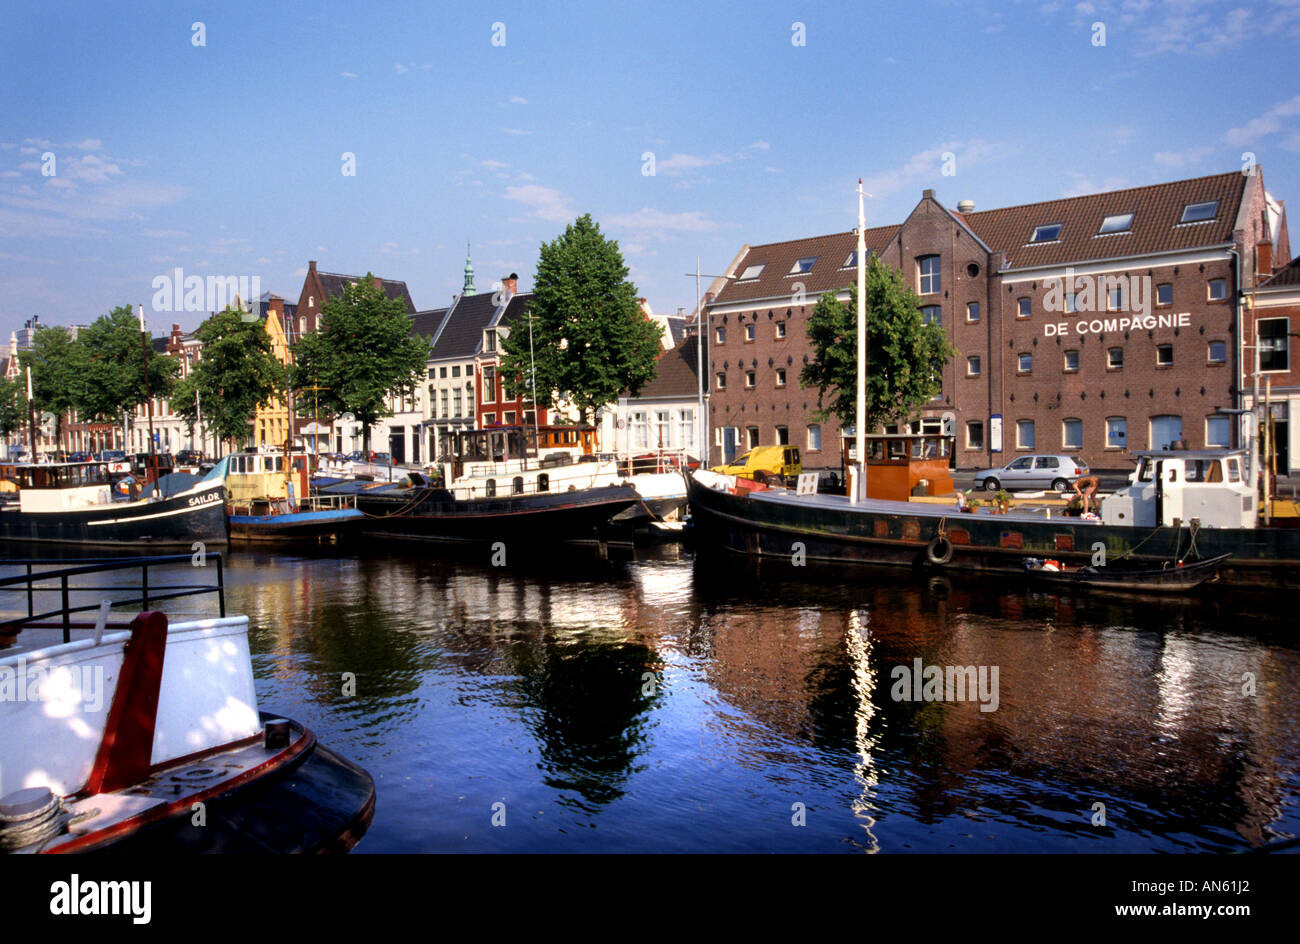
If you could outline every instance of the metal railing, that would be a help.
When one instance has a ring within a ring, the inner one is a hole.
[[[104,601],[76,606],[71,605],[70,593],[105,592],[118,593],[132,588],[128,585],[90,586],[70,583],[73,577],[124,570],[140,569],[139,595],[108,601],[112,607],[130,607],[144,610],[161,601],[209,593],[217,593],[219,616],[226,617],[223,563],[220,553],[205,554],[204,562],[215,563],[216,584],[169,584],[150,586],[149,569],[180,564],[193,566],[191,555],[169,555],[130,559],[112,558],[78,559],[74,565],[38,571],[32,568],[60,563],[46,559],[0,560],[0,568],[23,567],[26,573],[0,578],[0,593],[17,593],[26,595],[26,615],[0,619],[0,635],[13,635],[26,626],[61,625],[64,643],[71,641],[71,628],[93,628],[93,623],[72,622],[73,614],[99,610]],[[36,611],[36,595],[58,593],[61,605],[56,609]],[[57,586],[39,586],[46,581],[57,581]]]

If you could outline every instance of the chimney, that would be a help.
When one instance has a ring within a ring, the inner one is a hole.
[[[1258,275],[1262,278],[1269,278],[1273,273],[1273,246],[1271,242],[1261,241],[1256,245],[1256,270]]]
[[[975,203],[970,200],[961,200],[957,205],[957,211],[960,213],[965,214],[973,212],[975,208]]]
[[[927,199],[934,200],[934,189],[924,189],[923,192],[923,199]]]
[[[268,307],[271,312],[275,312],[280,318],[283,322],[284,309],[283,311],[283,299],[277,296],[273,296],[269,301]]]
[[[373,283],[375,288],[382,290],[383,286],[382,283],[382,279],[379,277],[373,277]]]
[[[309,261],[309,266],[308,273],[310,274],[316,272],[316,261],[312,260],[313,261]]]
[[[517,294],[517,282],[518,278],[517,273],[513,273],[502,279],[503,291],[510,296]]]

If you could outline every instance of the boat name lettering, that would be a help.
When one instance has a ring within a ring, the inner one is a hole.
[[[188,501],[189,506],[194,506],[203,505],[223,500],[222,492],[215,490],[202,494],[191,497]]]

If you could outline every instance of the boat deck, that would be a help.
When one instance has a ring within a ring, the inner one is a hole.
[[[797,494],[793,489],[770,488],[747,493],[753,500],[806,507],[814,507],[849,513],[903,515],[932,519],[964,517],[968,514],[958,510],[955,503],[944,505],[927,502],[907,502],[868,498],[854,505],[847,496],[823,494]],[[1013,521],[1018,520],[1039,522],[1047,520],[1040,510],[1013,510],[1004,515],[994,515],[983,509],[975,511],[970,517],[996,517],[1000,520]],[[1069,518],[1070,524],[1099,525],[1101,520]]]

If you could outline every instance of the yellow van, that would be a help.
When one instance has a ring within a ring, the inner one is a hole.
[[[799,448],[788,445],[758,446],[738,458],[731,464],[714,467],[712,471],[719,473],[757,480],[772,479],[789,484],[793,483],[802,471]]]

